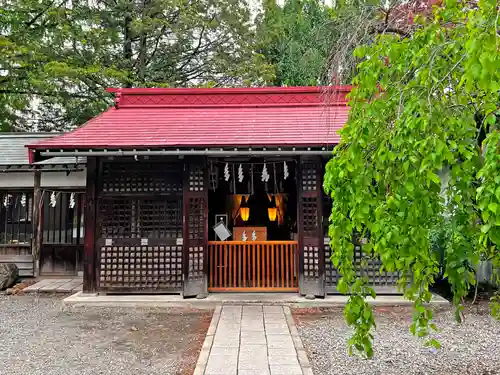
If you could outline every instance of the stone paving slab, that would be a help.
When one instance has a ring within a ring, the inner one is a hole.
[[[201,352],[194,375],[224,375],[228,374],[243,375],[310,375],[310,366],[295,326],[288,306],[220,306],[220,313],[215,313]]]

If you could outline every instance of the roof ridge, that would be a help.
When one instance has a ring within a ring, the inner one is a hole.
[[[245,107],[252,108],[265,107],[330,106],[347,104],[347,94],[351,91],[351,86],[333,86],[329,87],[319,86],[301,86],[297,87],[271,87],[249,88],[135,88],[107,89],[115,94],[115,109],[127,107],[134,108],[164,107],[183,108],[226,107]],[[332,96],[328,97],[328,90],[331,90]]]

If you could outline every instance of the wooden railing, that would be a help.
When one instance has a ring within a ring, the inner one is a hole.
[[[209,291],[213,292],[230,291],[297,291],[298,287],[297,256],[297,241],[211,241],[209,245]]]

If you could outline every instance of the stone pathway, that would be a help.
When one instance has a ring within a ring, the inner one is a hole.
[[[82,291],[83,281],[84,280],[80,277],[76,278],[70,278],[60,279],[50,278],[44,279],[28,287],[23,290],[25,292],[31,292],[54,293],[70,293],[75,292]]]
[[[194,375],[312,375],[312,371],[306,354],[296,328],[289,308],[281,306],[224,306],[218,308],[215,312],[200,355]]]

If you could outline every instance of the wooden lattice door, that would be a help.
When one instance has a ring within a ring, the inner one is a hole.
[[[297,177],[298,187],[298,195],[299,199],[298,204],[299,240],[299,270],[300,274],[299,285],[300,294],[305,295],[312,295],[321,297],[325,295],[324,277],[325,265],[323,230],[322,195],[322,163],[320,158],[303,158],[300,159],[299,173]]]
[[[184,262],[183,297],[190,297],[200,295],[207,293],[208,284],[207,275],[208,217],[208,172],[205,163],[203,159],[187,159],[185,166],[184,193]]]
[[[180,293],[182,289],[182,236],[183,211],[182,198],[182,164],[176,163],[133,161],[127,162],[103,162],[102,185],[99,193],[98,218],[99,237],[97,241],[98,252],[97,265],[98,269],[97,288],[98,292],[119,293]]]

